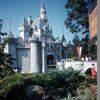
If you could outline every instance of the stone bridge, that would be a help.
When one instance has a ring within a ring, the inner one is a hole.
[[[57,62],[57,67],[61,69],[62,69],[61,66],[64,65],[65,67],[66,68],[71,67],[75,69],[76,70],[82,70],[81,73],[85,73],[87,70],[87,69],[91,68],[91,64],[95,64],[95,69],[97,73],[97,61],[67,61],[65,62]]]

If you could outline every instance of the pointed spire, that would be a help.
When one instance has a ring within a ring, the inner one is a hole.
[[[42,3],[41,8],[44,8],[45,10],[44,0],[42,0]]]
[[[30,15],[28,18],[28,24],[31,25],[33,21],[32,22],[32,17]]]
[[[42,20],[46,20],[46,10],[44,5],[44,1],[42,0],[42,4],[40,10],[40,19]]]
[[[64,34],[64,27],[62,27],[62,42],[66,42],[66,40]]]
[[[66,42],[66,40],[64,34],[62,36],[62,42]]]
[[[13,35],[10,29],[7,35],[7,37],[13,37]]]
[[[24,18],[21,24],[22,25],[28,25],[28,23],[25,17]]]
[[[42,0],[41,8],[40,9],[40,13],[45,13],[46,15],[46,9],[45,8],[44,1]]]

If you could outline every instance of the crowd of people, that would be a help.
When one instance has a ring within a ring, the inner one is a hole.
[[[89,57],[86,56],[86,57],[79,58],[80,59],[80,61],[91,61],[92,60],[90,56]],[[60,61],[68,62],[67,61],[77,61],[71,58],[64,59]],[[77,60],[78,61],[78,60]]]
[[[91,57],[89,56],[88,58],[87,55],[84,59],[82,56],[81,60],[84,61],[91,61]]]

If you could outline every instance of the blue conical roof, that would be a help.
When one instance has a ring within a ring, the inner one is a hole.
[[[45,0],[42,0],[42,3],[41,8],[45,8],[44,1]]]
[[[22,25],[28,25],[28,23],[25,17],[24,18],[21,24]]]
[[[64,35],[63,33],[62,38],[63,43],[65,41],[66,43],[66,40]]]

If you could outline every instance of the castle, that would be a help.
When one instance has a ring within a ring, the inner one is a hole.
[[[7,38],[10,38],[4,50],[5,53],[9,53],[13,56],[12,57],[16,59],[16,60],[13,61],[13,68],[17,68],[18,72],[26,73],[30,73],[43,72],[43,73],[47,71],[51,68],[53,68],[57,65],[55,64],[62,59],[68,58],[67,57],[67,51],[66,42],[63,34],[62,39],[61,41],[58,37],[57,39],[54,38],[52,33],[53,33],[52,29],[49,25],[48,19],[47,19],[46,15],[46,11],[45,6],[43,0],[42,3],[40,10],[40,18],[39,18],[32,20],[32,18],[33,17],[29,16],[27,21],[25,17],[24,18],[20,26],[19,25],[20,37],[15,38],[12,33],[10,29],[9,33],[7,34]]]

